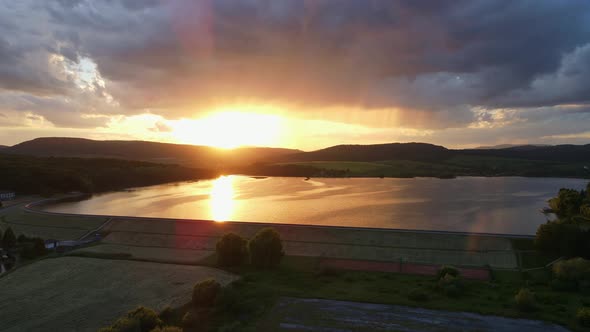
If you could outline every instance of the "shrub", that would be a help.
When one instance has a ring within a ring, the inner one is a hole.
[[[16,237],[11,227],[8,227],[4,233],[3,235],[2,242],[2,246],[4,249],[8,249],[16,247],[17,241]]]
[[[450,273],[446,273],[438,282],[438,288],[443,291],[444,294],[450,297],[456,297],[460,296],[463,292],[464,288],[462,280],[459,276],[454,276]]]
[[[122,317],[117,320],[111,327],[107,329],[107,331],[120,332],[136,332],[140,331],[144,332],[141,329],[139,320],[127,317]]]
[[[213,279],[209,279],[204,281],[203,281],[196,284],[193,289],[192,300],[193,305],[197,307],[211,307],[215,302],[221,290],[221,286],[218,282]]]
[[[247,240],[238,235],[233,233],[229,233],[224,235],[216,244],[216,250],[218,262],[218,265],[223,266],[238,266],[244,263],[248,257],[247,244]]]
[[[21,246],[20,253],[21,257],[28,260],[30,259],[34,259],[36,256],[33,248],[33,244],[31,243],[25,243]]]
[[[257,233],[249,242],[249,249],[251,257],[251,262],[255,267],[264,268],[271,268],[276,266],[279,264],[282,257],[284,255],[282,243],[279,233],[271,228],[264,228]]]
[[[590,239],[590,232],[583,230],[578,224],[565,221],[550,221],[539,226],[536,233],[535,242],[535,247],[539,250],[546,253],[563,256],[570,257],[580,256],[587,257],[590,253],[588,253],[588,242]]]
[[[175,323],[174,321],[175,315],[174,311],[169,305],[159,312],[158,317],[163,323],[164,324],[170,324]]]
[[[216,310],[222,311],[222,312],[236,316],[251,309],[248,305],[247,302],[248,299],[244,299],[236,289],[231,284],[226,287],[222,288],[221,292],[217,298],[215,305]]]
[[[582,258],[574,258],[569,260],[561,261],[557,262],[553,267],[554,276],[558,279],[566,281],[573,281],[578,282],[582,280],[590,280],[590,261],[586,260]]]
[[[198,325],[198,320],[196,314],[191,310],[190,310],[183,316],[182,323],[183,328],[188,329],[190,330],[191,328],[199,326]]]
[[[522,311],[530,311],[534,309],[536,304],[535,301],[535,297],[533,292],[526,288],[521,288],[517,294],[515,296],[515,301],[518,309]]]
[[[588,327],[590,327],[590,308],[586,307],[585,307],[577,309],[576,318],[578,322],[581,326]]]
[[[158,327],[150,331],[151,332],[183,332],[183,329],[179,327],[173,326],[166,326],[162,327]]]
[[[413,288],[408,294],[408,299],[418,302],[424,302],[429,301],[430,297],[427,292],[420,288]]]
[[[33,241],[33,250],[36,257],[42,256],[46,254],[47,252],[45,245],[45,241],[43,239],[39,238],[35,238],[31,241]]]
[[[220,332],[240,332],[244,331],[244,328],[240,321],[234,321],[232,322],[230,322],[223,325],[216,331]]]
[[[446,265],[444,265],[438,270],[437,275],[435,279],[440,280],[446,276],[446,275],[450,275],[454,277],[459,277],[460,273],[458,269],[452,266]]]
[[[578,282],[578,289],[581,293],[586,294],[590,294],[590,280],[582,280]]]
[[[117,332],[119,331],[115,331],[112,327],[103,327],[105,328],[101,328],[97,331],[100,332]]]
[[[148,332],[155,328],[160,326],[164,323],[162,321],[158,316],[158,315],[154,310],[141,306],[127,313],[127,318],[134,319],[138,321],[140,326],[140,330],[143,332]]]
[[[576,282],[575,281],[567,280],[555,279],[550,282],[550,286],[552,290],[557,291],[576,291],[578,287]]]
[[[339,270],[335,268],[327,266],[322,266],[316,271],[316,275],[320,277],[336,277],[342,274],[344,272],[341,270]]]

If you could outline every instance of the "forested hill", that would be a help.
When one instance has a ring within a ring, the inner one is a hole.
[[[172,182],[210,178],[218,176],[217,172],[203,169],[191,168],[167,164],[158,164],[145,162],[114,159],[38,157],[18,155],[0,154],[0,189],[7,190],[13,190],[21,194],[48,194],[74,191],[89,192],[98,192],[114,190]]]
[[[363,145],[343,145],[315,151],[280,156],[276,161],[248,168],[248,173],[280,175],[290,175],[352,177],[439,177],[446,178],[460,176],[509,176],[590,178],[590,145],[526,146],[518,146],[496,149],[447,149],[441,146],[419,143]]]
[[[453,157],[466,156],[494,157],[527,160],[566,162],[590,162],[590,144],[584,145],[570,145],[540,146],[526,145],[495,149],[486,148],[482,149],[448,149],[444,147],[425,143],[392,143],[388,144],[362,145],[340,145],[310,152],[287,154],[278,157],[277,160],[285,162],[320,161],[346,161],[367,162],[393,160],[403,160],[437,162],[441,162]]]
[[[168,163],[213,169],[231,166],[246,165],[259,161],[276,158],[282,155],[301,152],[297,150],[276,148],[266,148],[248,147],[225,150],[212,147],[141,141],[101,141],[77,138],[39,138],[25,142],[0,150],[4,153],[38,156],[99,158],[111,158],[146,161],[160,163]]]
[[[393,160],[438,160],[447,158],[451,156],[451,151],[441,146],[423,143],[391,143],[389,144],[361,145],[339,145],[315,151],[280,156],[279,159],[287,161],[370,161]]]
[[[590,144],[584,145],[566,145],[544,146],[525,145],[499,149],[477,149],[455,150],[455,153],[467,155],[490,156],[497,157],[522,159],[531,160],[539,160],[563,162],[590,162]]]

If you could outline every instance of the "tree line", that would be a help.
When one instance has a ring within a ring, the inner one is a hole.
[[[7,190],[12,190],[20,194],[50,194],[63,192],[76,191],[88,193],[108,191],[126,188],[152,185],[170,182],[212,178],[218,176],[216,171],[186,167],[169,164],[163,164],[115,159],[89,158],[37,157],[1,154],[0,159],[0,188]]]

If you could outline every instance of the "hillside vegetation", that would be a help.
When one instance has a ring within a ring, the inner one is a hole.
[[[203,146],[137,141],[101,141],[73,138],[40,138],[0,150],[2,154],[9,153],[18,155],[124,159],[181,165],[215,170],[226,173],[268,176],[341,177],[416,177],[497,176],[563,177],[590,178],[590,145],[522,146],[512,146],[504,148],[452,149],[425,143],[397,143],[366,145],[340,145],[309,152],[289,149],[249,147],[226,150]]]
[[[101,158],[110,158],[145,161],[149,162],[178,164],[186,166],[208,168],[219,168],[250,164],[260,160],[275,158],[282,155],[295,153],[301,151],[289,149],[256,147],[246,147],[229,150],[220,149],[206,146],[202,146],[141,141],[100,141],[77,138],[38,138],[33,140],[24,142],[2,150],[3,153],[38,156]]]
[[[79,191],[88,193],[122,189],[132,187],[152,185],[161,183],[212,178],[218,176],[216,172],[208,170],[184,167],[176,165],[158,164],[145,162],[111,159],[89,158],[68,158],[23,156],[2,154],[0,158],[0,188],[4,189],[13,190],[20,194],[47,194],[72,191]]]
[[[430,177],[449,178],[459,176],[514,176],[537,177],[563,177],[586,178],[590,177],[590,171],[585,168],[586,164],[581,162],[564,162],[537,160],[531,160],[485,156],[458,155],[441,161],[391,160],[368,162],[342,161],[328,161],[288,162],[279,163],[262,167],[274,169],[276,174],[281,170],[305,170],[303,176],[374,177],[394,177],[398,178],[415,177]],[[281,175],[292,175],[287,172]]]

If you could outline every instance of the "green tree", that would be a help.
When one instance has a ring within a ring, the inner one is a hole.
[[[229,233],[224,235],[216,244],[216,251],[217,255],[218,265],[223,266],[238,266],[243,264],[248,258],[247,240],[238,235],[233,233]]]
[[[560,218],[564,218],[571,217],[578,214],[584,198],[581,193],[575,190],[571,189],[565,189],[563,188],[559,190],[558,196],[553,198],[549,200],[549,204],[551,208]]]
[[[8,249],[13,248],[15,247],[17,243],[17,239],[12,229],[9,226],[4,233],[2,240],[2,244],[3,248]]]
[[[47,252],[45,245],[45,241],[43,239],[39,238],[34,238],[33,241],[33,250],[36,257],[42,256],[46,254]]]
[[[272,228],[264,228],[257,233],[249,242],[249,248],[252,266],[253,265],[260,268],[271,268],[277,266],[280,262],[281,259],[284,254],[282,243],[279,233]]]
[[[536,233],[535,241],[535,245],[537,249],[544,252],[561,256],[572,257],[578,256],[587,257],[590,255],[590,232],[581,228],[580,225],[567,221],[551,221],[539,226]]]

